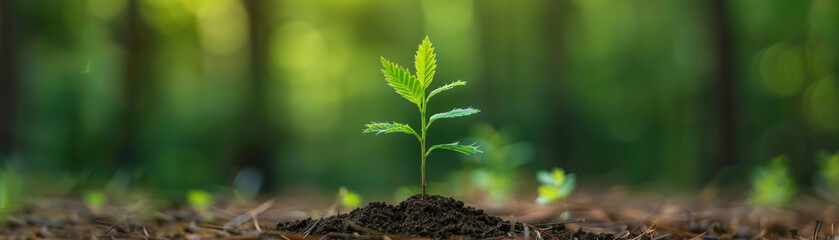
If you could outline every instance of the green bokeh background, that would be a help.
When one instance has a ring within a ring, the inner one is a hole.
[[[359,0],[278,1],[198,0],[26,0],[0,3],[2,64],[0,152],[4,166],[46,183],[71,181],[67,191],[99,188],[119,177],[124,184],[173,193],[232,185],[241,169],[254,169],[264,177],[261,193],[272,194],[292,189],[335,192],[342,185],[364,195],[389,195],[399,186],[419,184],[418,148],[412,137],[362,135],[362,125],[372,120],[420,124],[415,108],[385,85],[379,62],[380,55],[405,66],[412,66],[415,48],[427,34],[435,45],[439,66],[433,87],[459,79],[470,84],[440,95],[428,107],[431,113],[470,106],[484,110],[473,117],[442,121],[429,132],[430,143],[447,143],[473,136],[479,123],[510,131],[512,140],[529,144],[528,161],[520,166],[525,172],[560,167],[577,174],[579,183],[598,181],[608,184],[653,185],[676,191],[695,191],[711,183],[726,185],[747,182],[750,169],[784,153],[789,157],[791,172],[801,185],[808,185],[818,165],[817,151],[839,151],[839,2],[830,0],[706,1],[641,0],[623,1],[591,0],[435,0],[413,1]],[[429,159],[429,182],[444,181],[468,165],[457,153],[438,152]]]

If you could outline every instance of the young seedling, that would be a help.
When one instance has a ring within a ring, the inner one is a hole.
[[[787,156],[783,155],[772,159],[768,166],[759,166],[755,168],[752,174],[752,180],[753,188],[749,197],[749,203],[757,206],[774,207],[780,207],[790,202],[795,197],[795,183],[792,177],[789,173],[790,169]]]
[[[14,168],[8,168],[4,169],[0,166],[0,223],[3,223],[10,219],[9,216],[22,208],[26,198],[25,193],[25,179],[20,175],[17,172]],[[0,157],[0,161],[5,160]]]
[[[86,205],[92,209],[97,211],[102,208],[107,200],[107,198],[104,192],[100,190],[91,190],[86,192],[85,191],[83,198]]]
[[[202,190],[189,190],[187,193],[186,198],[189,205],[194,209],[201,215],[203,221],[212,221],[214,217],[208,210],[214,203],[214,198],[212,194],[206,191]]]
[[[407,124],[392,122],[374,122],[367,124],[363,133],[404,133],[414,135],[420,143],[421,151],[422,198],[424,199],[426,190],[425,166],[427,158],[434,149],[446,149],[469,155],[482,152],[476,144],[466,145],[461,145],[457,142],[445,144],[439,144],[426,148],[427,137],[426,133],[433,122],[439,119],[461,117],[471,115],[481,111],[470,107],[465,109],[457,108],[447,112],[434,114],[430,118],[426,118],[427,103],[434,95],[458,86],[466,85],[465,81],[456,81],[440,87],[426,94],[426,90],[431,83],[436,72],[436,56],[432,44],[426,36],[415,55],[415,69],[416,75],[411,74],[408,69],[404,68],[381,57],[383,67],[382,71],[388,84],[399,94],[404,98],[417,106],[421,116],[421,133],[417,132]]]
[[[544,205],[558,200],[562,200],[571,195],[575,187],[576,179],[573,173],[566,174],[564,170],[560,168],[554,168],[551,172],[543,171],[537,172],[537,181],[542,184],[538,188],[539,196],[536,201],[538,205]]]
[[[360,207],[363,201],[361,195],[349,190],[345,187],[341,186],[339,189],[338,195],[338,199],[342,206],[347,210],[351,210]]]
[[[814,188],[819,195],[835,203],[839,203],[839,152],[832,155],[826,152],[818,152],[819,158],[821,158],[817,174],[814,180]]]

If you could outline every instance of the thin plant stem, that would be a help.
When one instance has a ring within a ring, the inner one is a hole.
[[[420,110],[421,114],[421,141],[420,139],[421,145],[421,166],[422,188],[422,199],[425,199],[426,193],[426,182],[425,169],[427,156],[425,144],[426,142],[426,132],[428,127],[426,123],[426,108],[427,102],[422,97]]]

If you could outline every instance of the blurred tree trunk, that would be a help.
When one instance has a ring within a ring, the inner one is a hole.
[[[565,151],[571,146],[566,146],[562,149],[551,145],[558,143],[576,144],[576,141],[565,141],[569,138],[567,127],[576,123],[564,116],[570,116],[568,109],[568,104],[563,104],[564,100],[567,99],[566,92],[564,88],[566,83],[563,78],[565,72],[567,72],[566,55],[565,49],[567,45],[565,38],[566,31],[565,26],[569,15],[567,10],[572,7],[568,1],[547,1],[547,7],[543,8],[546,16],[545,32],[546,40],[548,63],[551,64],[547,69],[552,69],[548,74],[547,85],[556,94],[547,94],[548,101],[552,109],[547,115],[549,123],[561,123],[559,124],[547,124],[545,132],[550,134],[543,134],[543,140],[540,148],[545,150],[547,159],[557,159],[556,162],[548,162],[546,167],[560,166],[569,167],[574,167],[575,161],[563,161],[558,159],[564,159],[563,154],[567,156],[570,151]]]
[[[17,37],[15,25],[15,17],[11,1],[0,0],[0,156],[8,154],[16,150],[14,131],[16,128],[17,108],[19,96],[19,91],[17,71]]]
[[[265,2],[256,0],[243,1],[247,10],[249,20],[250,46],[251,87],[249,98],[245,105],[245,110],[242,121],[243,125],[242,140],[239,156],[243,162],[240,166],[245,167],[252,167],[263,173],[263,189],[272,189],[275,180],[272,176],[273,167],[272,146],[276,146],[276,134],[273,127],[268,121],[264,98],[267,90],[266,81],[268,73],[266,67],[267,58],[266,51],[269,47],[266,40],[266,33],[264,24]]]
[[[143,83],[145,80],[142,69],[146,56],[146,51],[142,37],[139,10],[139,0],[130,0],[127,5],[126,14],[124,21],[125,26],[121,34],[122,38],[122,42],[126,53],[124,76],[125,82],[123,90],[125,105],[121,130],[122,132],[120,145],[118,146],[117,161],[122,164],[132,164],[139,163],[139,159],[140,129],[144,96],[143,91],[145,87]]]
[[[712,0],[708,2],[709,6],[708,10],[711,26],[712,39],[715,47],[715,62],[713,75],[716,79],[717,95],[718,120],[717,131],[717,149],[718,157],[715,163],[717,169],[735,164],[737,156],[736,121],[736,112],[737,102],[734,79],[732,45],[729,16],[726,0]]]

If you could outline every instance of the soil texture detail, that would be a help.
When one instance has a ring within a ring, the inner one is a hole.
[[[320,219],[306,219],[278,224],[275,230],[313,236],[322,236],[332,233],[354,233],[372,235],[386,234],[443,239],[461,238],[474,239],[507,236],[511,233],[511,224],[498,217],[488,215],[482,210],[467,206],[463,202],[451,198],[428,194],[424,200],[417,194],[396,205],[391,205],[381,202],[370,202],[367,207],[358,208],[350,212]],[[579,231],[570,231],[561,226],[550,230],[557,238],[590,240],[599,239],[615,239],[611,234],[597,234]]]

